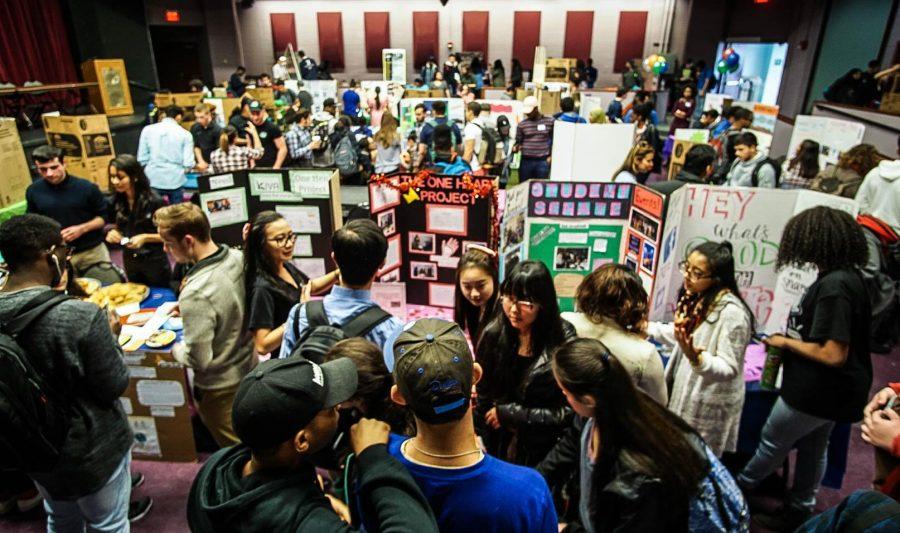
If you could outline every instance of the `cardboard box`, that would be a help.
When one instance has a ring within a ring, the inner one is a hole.
[[[154,103],[157,107],[164,108],[173,105],[177,105],[186,109],[184,110],[192,109],[203,100],[203,93],[199,92],[193,92],[189,93],[157,93],[154,98]]]
[[[684,163],[687,152],[694,146],[702,143],[696,143],[685,140],[675,140],[674,142],[668,170],[667,179],[671,180],[678,174]]]
[[[887,91],[883,94],[879,110],[883,112],[898,115],[900,115],[900,75],[895,75],[891,83],[891,89]]]
[[[120,59],[93,59],[84,62],[81,66],[83,78],[87,82],[97,82],[99,86],[88,89],[91,102],[97,109],[109,116],[130,115],[134,112],[124,60]]]
[[[56,116],[45,115],[43,119],[44,127],[48,143],[65,151],[65,162],[69,173],[89,180],[97,184],[103,192],[109,189],[108,170],[109,162],[116,156],[106,115]]]
[[[544,115],[551,116],[560,111],[561,94],[559,91],[539,90],[538,93],[538,99],[540,111]]]
[[[132,454],[135,459],[173,462],[193,462],[197,460],[196,448],[193,434],[185,367],[175,361],[169,352],[137,351],[124,354],[130,375],[128,387],[121,399],[135,438]]]
[[[546,65],[544,82],[568,82],[572,69],[576,68],[577,60],[572,58],[548,58],[546,61]]]
[[[247,89],[246,94],[261,102],[266,109],[274,109],[275,105],[274,92],[272,88],[268,87],[261,88]]]
[[[0,180],[0,207],[8,207],[24,200],[26,188],[32,183],[30,168],[17,129],[15,120],[10,118],[0,118],[0,168],[4,177]]]

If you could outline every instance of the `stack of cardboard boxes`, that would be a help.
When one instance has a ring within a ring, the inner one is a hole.
[[[0,118],[0,167],[3,177],[0,181],[0,208],[6,208],[25,200],[25,192],[31,181],[31,173],[17,129],[15,120],[10,118]]]
[[[103,192],[109,189],[108,167],[110,162],[115,156],[107,115],[58,116],[44,115],[43,120],[48,143],[64,151],[67,170],[70,174],[87,179],[97,184]]]

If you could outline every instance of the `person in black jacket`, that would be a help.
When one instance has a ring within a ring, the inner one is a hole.
[[[690,523],[690,502],[713,467],[719,475],[728,476],[703,441],[689,425],[645,394],[636,389],[627,371],[599,340],[577,339],[566,343],[553,355],[553,370],[566,398],[578,417],[556,446],[537,467],[550,485],[558,484],[574,474],[578,479],[578,494],[571,499],[578,516],[566,525],[565,532],[585,531],[596,533],[611,531],[650,532],[688,531]],[[744,525],[749,526],[749,516],[743,504]]]
[[[705,184],[712,173],[716,155],[715,149],[706,144],[697,144],[690,148],[685,156],[684,164],[674,178],[650,184],[649,187],[667,196],[687,184]]]
[[[552,375],[549,355],[567,339],[576,337],[574,326],[561,318],[552,278],[546,266],[538,261],[523,261],[510,271],[500,288],[500,305],[495,308],[494,316],[484,329],[477,348],[477,359],[484,369],[484,377],[477,387],[476,423],[489,453],[507,461],[528,466],[536,465],[555,444],[565,427],[569,424],[572,414]]]
[[[208,459],[192,485],[187,510],[189,526],[193,532],[352,531],[346,506],[337,499],[324,494],[318,483],[313,459],[316,453],[330,446],[338,426],[338,405],[352,397],[357,387],[357,370],[352,360],[345,358],[318,365],[302,358],[266,360],[244,378],[235,397],[233,412],[234,428],[242,443],[219,451]],[[438,531],[434,516],[420,489],[399,462],[387,453],[389,427],[386,423],[364,418],[351,428],[351,445],[357,455],[358,471],[357,498],[365,516],[373,517],[380,531]]]

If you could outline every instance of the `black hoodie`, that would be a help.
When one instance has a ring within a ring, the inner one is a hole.
[[[296,531],[333,532],[356,531],[349,525],[342,522],[317,484],[313,465],[308,463],[298,470],[268,470],[243,477],[243,469],[251,457],[250,449],[242,444],[221,450],[209,458],[194,481],[189,497],[187,513],[192,532],[279,532]],[[438,532],[432,511],[417,485],[400,463],[388,454],[386,445],[374,445],[364,450],[357,458],[359,471],[358,497],[367,516],[375,516],[383,532],[395,531]]]

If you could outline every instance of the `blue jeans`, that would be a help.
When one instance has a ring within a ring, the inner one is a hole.
[[[127,533],[130,529],[128,514],[131,489],[131,477],[130,473],[131,455],[129,450],[104,487],[94,493],[74,500],[53,500],[45,489],[36,483],[37,487],[44,499],[44,507],[47,514],[47,533],[94,532]]]
[[[521,159],[519,171],[519,183],[532,179],[548,179],[550,168],[549,164],[545,158],[532,158],[523,156]]]
[[[738,477],[739,484],[746,488],[754,488],[773,472],[782,465],[792,448],[797,447],[797,452],[794,478],[789,497],[789,505],[804,510],[812,511],[815,505],[817,490],[824,475],[829,438],[835,422],[806,414],[792,408],[779,398],[773,408],[762,430],[761,440],[753,457],[744,468]]]
[[[184,202],[184,187],[180,187],[176,189],[166,189],[152,188],[156,193],[165,200],[168,205],[179,204]]]

